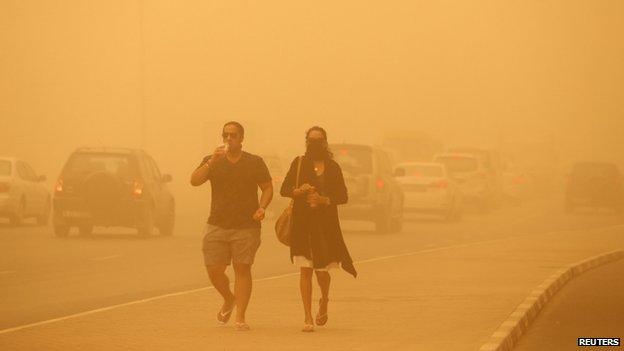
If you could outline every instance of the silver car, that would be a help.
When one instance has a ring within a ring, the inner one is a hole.
[[[51,209],[51,197],[49,192],[42,183],[47,178],[42,175],[37,176],[35,172],[30,165],[25,162],[18,159],[7,157],[0,157],[0,217],[9,218],[11,224],[16,225],[21,224],[23,219],[36,217],[37,224],[44,225],[48,223]]]

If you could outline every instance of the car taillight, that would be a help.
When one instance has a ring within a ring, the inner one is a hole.
[[[525,180],[523,176],[519,176],[515,178],[514,181],[515,184],[524,184],[525,182]]]
[[[383,189],[385,187],[385,183],[383,179],[378,179],[375,184],[376,188],[379,190]]]
[[[10,184],[6,183],[0,183],[0,193],[5,193],[9,191],[10,189]]]
[[[136,181],[133,183],[132,194],[133,196],[138,197],[142,196],[143,190],[143,183],[139,182],[140,181]]]
[[[448,182],[445,180],[440,180],[440,181],[436,183],[437,187],[444,189],[446,189],[448,186]]]
[[[62,193],[63,191],[63,181],[62,179],[58,179],[55,188],[55,192],[58,193]]]

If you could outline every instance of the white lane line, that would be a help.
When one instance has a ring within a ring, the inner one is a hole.
[[[92,261],[100,261],[107,260],[115,258],[122,256],[118,254],[115,255],[112,255],[103,257],[91,258]]]
[[[0,334],[4,334],[21,330],[38,326],[80,317],[128,306],[139,304],[171,297],[179,296],[214,289],[213,285],[200,288],[161,295],[110,306],[92,310],[57,318],[33,323],[1,330]],[[353,262],[358,264],[378,261],[414,255],[421,253],[426,253],[455,248],[465,247],[501,241],[517,239],[523,236],[515,236],[513,237],[501,238],[497,239],[471,242],[471,243],[441,247],[416,251],[402,254],[385,256],[364,260]],[[287,277],[299,275],[299,271],[285,274],[262,278],[252,280],[255,282],[267,281]],[[581,231],[586,229],[576,229],[578,230],[560,231],[555,231],[546,233],[536,234],[534,235],[546,235],[564,232]],[[613,226],[605,226],[598,229],[605,229],[621,227],[624,225],[617,225]]]

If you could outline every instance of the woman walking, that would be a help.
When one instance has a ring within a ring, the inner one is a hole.
[[[316,126],[306,131],[306,152],[304,156],[298,157],[293,161],[281,188],[281,196],[294,198],[290,249],[291,261],[300,268],[300,288],[304,311],[304,332],[314,332],[314,324],[321,326],[328,322],[328,306],[331,277],[328,270],[340,266],[356,278],[357,274],[343,238],[338,217],[337,206],[347,202],[348,196],[341,168],[333,159],[332,153],[328,150],[327,135],[323,128]],[[312,316],[312,279],[315,272],[322,296],[319,302],[319,310],[314,320]],[[297,182],[297,172],[301,161],[299,181]]]

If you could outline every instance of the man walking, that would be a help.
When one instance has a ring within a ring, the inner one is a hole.
[[[222,135],[224,144],[218,147],[211,156],[205,157],[199,167],[192,173],[191,182],[192,186],[198,186],[210,180],[212,192],[211,209],[203,241],[204,262],[210,279],[216,290],[222,295],[224,302],[217,314],[217,320],[223,324],[227,323],[236,306],[235,329],[241,331],[250,330],[245,320],[245,313],[251,296],[252,286],[251,267],[260,244],[261,221],[265,218],[265,210],[273,198],[272,180],[267,167],[261,157],[242,151],[242,144],[244,137],[244,128],[240,123],[231,121],[224,125]],[[224,271],[231,262],[235,273],[234,293],[230,289],[229,280]],[[258,186],[263,193],[258,201]]]

